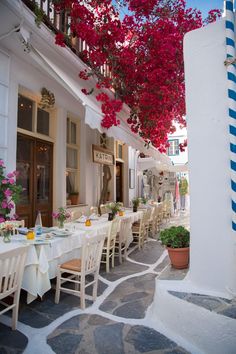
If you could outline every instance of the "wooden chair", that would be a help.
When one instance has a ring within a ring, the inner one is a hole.
[[[138,247],[140,250],[142,246],[143,248],[144,240],[144,234],[145,230],[143,222],[143,215],[139,221],[134,223],[132,227],[133,243],[138,244]]]
[[[171,215],[171,202],[169,200],[165,200],[163,203],[163,220],[164,218],[166,222],[170,219]]]
[[[119,227],[120,220],[117,218],[112,221],[111,222],[108,232],[106,240],[105,239],[104,246],[102,252],[102,256],[101,263],[105,263],[106,265],[106,270],[107,274],[109,272],[110,264],[110,258],[112,261],[112,268],[114,268],[115,247],[116,239]]]
[[[56,291],[55,298],[55,303],[59,303],[60,295],[60,291],[62,291],[80,297],[81,308],[85,310],[85,299],[89,299],[95,301],[97,296],[98,278],[101,257],[103,245],[104,244],[105,234],[101,235],[98,235],[94,237],[85,237],[83,240],[81,258],[79,259],[73,259],[58,266],[57,277]],[[93,285],[93,290],[92,295],[93,296],[86,294],[86,287]],[[65,286],[61,286],[66,282],[71,283],[75,285],[74,289],[69,288]],[[86,284],[86,276],[92,275],[92,280],[87,280]],[[71,274],[69,277],[64,277],[63,273]]]
[[[121,265],[122,261],[122,258],[126,259],[127,257],[128,240],[127,233],[127,229],[128,227],[130,231],[130,220],[126,219],[124,219],[121,224],[120,228],[120,232],[117,235],[115,243],[115,257],[118,256],[119,258],[119,262]]]
[[[25,225],[25,221],[23,220],[19,220],[12,222],[14,223],[14,227],[12,232],[13,236],[14,234],[18,234],[18,228],[22,228],[21,227],[23,228]]]
[[[100,211],[101,215],[108,213],[108,210],[106,205],[105,204],[101,204],[100,207]]]
[[[82,216],[82,212],[78,210],[74,210],[76,211],[72,211],[71,214],[71,221],[74,221],[78,219]]]
[[[12,309],[12,329],[15,330],[17,326],[18,316],[19,302],[22,280],[24,269],[28,248],[28,245],[23,247],[20,247],[1,254],[0,261],[0,303],[5,307],[1,312],[0,310],[0,315],[4,314],[7,311]],[[13,303],[10,305],[1,300],[11,295],[14,296],[13,297]]]

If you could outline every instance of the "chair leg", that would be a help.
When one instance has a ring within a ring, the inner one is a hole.
[[[19,303],[20,289],[19,289],[15,292],[14,296],[14,300],[13,300],[15,305],[12,311],[12,330],[16,330],[17,326],[18,316],[19,307]]]
[[[120,243],[119,244],[119,263],[122,264],[122,254],[121,247],[122,247]]]
[[[114,265],[115,253],[115,244],[114,247],[112,249],[112,268],[114,268],[115,264]]]
[[[84,311],[85,307],[85,279],[83,279],[85,278],[81,279],[80,288],[80,299],[81,309],[83,309]]]
[[[95,301],[97,297],[98,280],[98,273],[97,271],[94,275],[94,282],[95,280],[93,287],[93,294],[92,292],[93,301]]]
[[[106,257],[106,272],[109,273],[109,265],[110,259],[108,250],[107,248]]]
[[[56,288],[55,299],[55,303],[57,304],[59,303],[60,295],[60,278],[61,274],[59,270],[58,269],[57,277]]]

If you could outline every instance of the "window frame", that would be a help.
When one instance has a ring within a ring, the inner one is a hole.
[[[179,139],[175,138],[177,139],[169,139],[168,142],[170,145],[168,148],[168,156],[179,156],[180,151],[179,146]],[[175,142],[177,142],[177,145],[178,149],[176,154],[176,151],[175,146]],[[172,148],[173,152],[174,153],[170,153],[170,148]],[[171,147],[171,142],[174,145],[172,146]]]
[[[68,125],[67,123],[66,125],[66,177],[68,172],[75,173],[76,175],[75,189],[73,190],[79,193],[80,189],[80,121],[78,118],[74,117],[69,114],[67,114],[67,122],[68,123],[69,120],[69,135],[68,132]],[[67,166],[67,153],[68,149],[76,150],[77,152],[77,168],[72,168]],[[75,124],[76,126],[76,144],[72,143],[71,142],[71,123]],[[69,194],[67,191],[66,189],[66,193]],[[69,138],[67,141],[67,137]]]
[[[43,109],[43,110],[49,113],[49,135],[42,134],[37,131],[37,112],[38,108],[42,109],[39,105],[40,99],[41,98],[33,94],[28,90],[20,86],[19,86],[17,98],[17,115],[16,120],[17,132],[30,136],[31,136],[45,140],[45,141],[54,142],[53,127],[54,125],[53,118],[55,115],[55,108],[49,109]],[[20,95],[32,101],[33,102],[32,119],[32,130],[28,130],[23,128],[18,127],[18,96]]]

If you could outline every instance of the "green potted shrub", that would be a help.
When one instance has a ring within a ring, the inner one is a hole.
[[[173,226],[160,232],[160,239],[161,243],[167,247],[167,248],[171,263],[174,268],[181,269],[187,268],[189,263],[189,251],[190,233],[185,227],[181,226]]]
[[[71,200],[71,204],[74,205],[78,205],[79,201],[78,198],[79,200],[79,192],[75,191],[72,191],[71,193],[70,191],[69,198]]]
[[[138,207],[140,203],[140,199],[138,198],[133,198],[132,201],[133,208],[133,212],[137,212]]]

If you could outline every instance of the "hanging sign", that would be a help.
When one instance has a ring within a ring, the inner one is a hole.
[[[114,165],[114,154],[110,151],[106,149],[96,145],[92,145],[92,150],[93,162],[103,164],[110,165]]]

